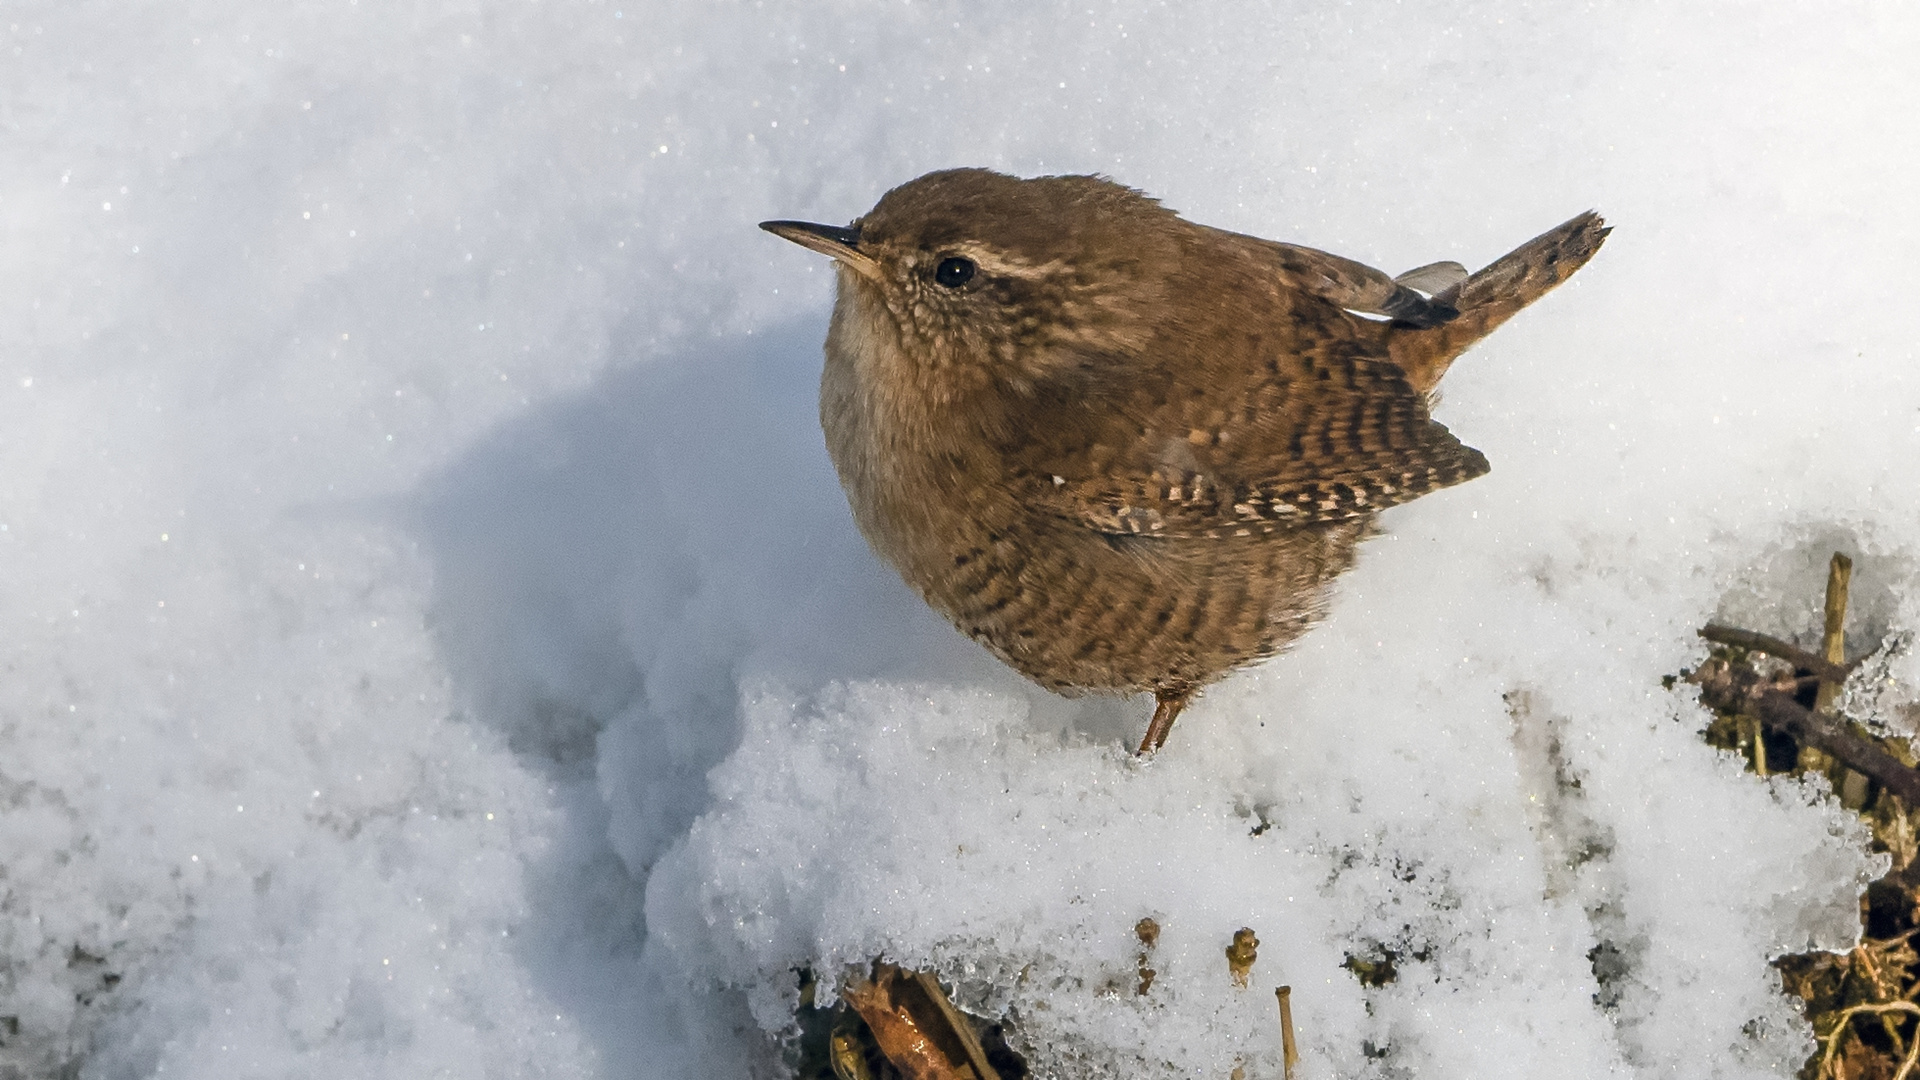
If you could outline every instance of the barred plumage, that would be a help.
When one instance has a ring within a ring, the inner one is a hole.
[[[1487,472],[1487,461],[1428,415],[1429,395],[1452,357],[1583,265],[1607,234],[1597,215],[1583,214],[1469,277],[1457,263],[1433,263],[1395,278],[1346,258],[1191,224],[1142,194],[1094,176],[1021,180],[977,169],[932,173],[892,191],[851,227],[769,221],[766,228],[839,260],[839,289],[822,381],[821,421],[858,524],[878,552],[957,626],[1036,682],[1056,691],[1153,691],[1160,704],[1142,750],[1156,746],[1190,694],[1230,670],[1285,648],[1323,612],[1328,583],[1349,565],[1376,512]]]

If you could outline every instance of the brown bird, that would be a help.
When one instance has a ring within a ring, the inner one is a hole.
[[[837,260],[839,289],[826,344],[820,410],[828,447],[863,535],[935,609],[1024,675],[1056,693],[1152,691],[1158,704],[1140,753],[1160,747],[1180,709],[1208,682],[1286,647],[1324,613],[1328,584],[1351,564],[1378,511],[1487,472],[1487,460],[1429,417],[1429,395],[1455,356],[1587,262],[1609,231],[1593,212],[1578,216],[1469,277],[1458,263],[1434,263],[1397,278],[1332,254],[1193,224],[1139,192],[1096,176],[1013,177],[975,168],[934,172],[894,189],[849,227],[772,220],[761,227]]]

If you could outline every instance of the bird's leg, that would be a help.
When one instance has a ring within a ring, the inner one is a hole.
[[[1148,729],[1136,753],[1141,756],[1156,751],[1164,744],[1176,718],[1192,695],[1192,690],[1188,688],[1173,690],[1157,690],[1155,694],[1157,705]]]

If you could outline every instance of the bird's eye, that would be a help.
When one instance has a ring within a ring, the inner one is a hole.
[[[935,280],[941,285],[948,288],[958,288],[967,283],[975,275],[976,266],[973,261],[960,257],[948,257],[940,262],[935,271]]]

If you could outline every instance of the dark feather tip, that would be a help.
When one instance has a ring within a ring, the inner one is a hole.
[[[1387,312],[1395,326],[1417,329],[1428,329],[1448,323],[1459,316],[1459,310],[1451,304],[1438,299],[1430,300],[1421,299],[1417,304],[1393,304],[1395,310]]]

